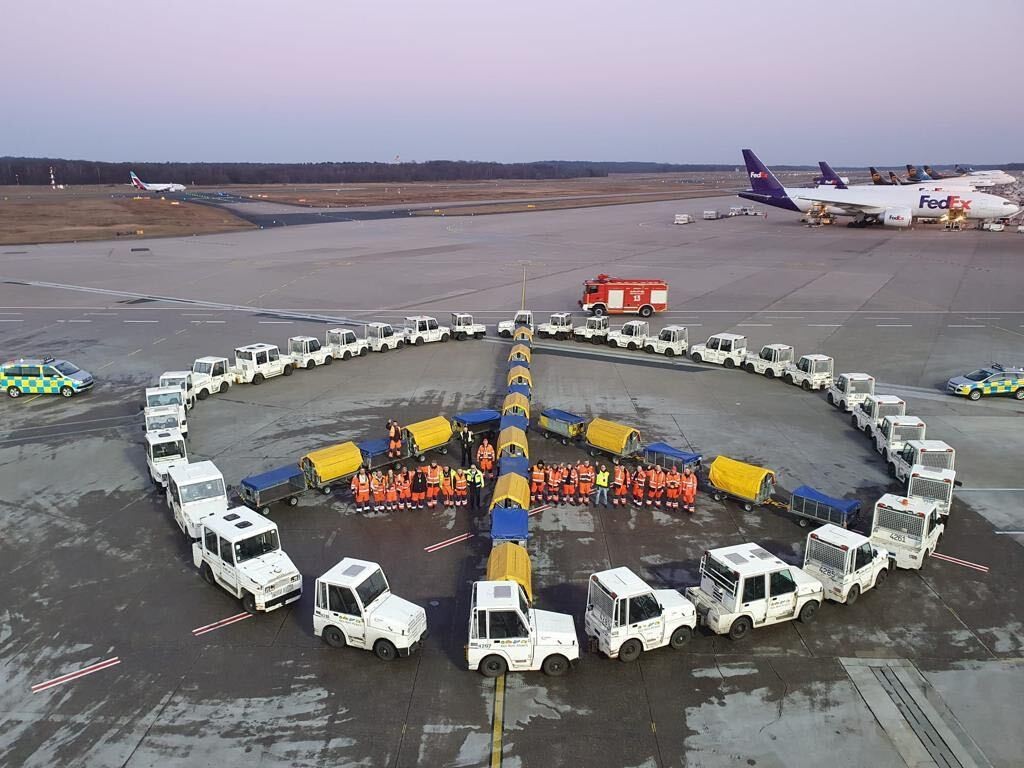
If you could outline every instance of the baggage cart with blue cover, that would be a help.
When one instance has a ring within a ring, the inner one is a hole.
[[[562,444],[567,446],[570,441],[574,442],[582,439],[586,430],[587,422],[586,417],[559,409],[547,409],[541,412],[539,423],[539,428],[546,440],[558,435]]]
[[[297,505],[299,496],[307,491],[305,473],[295,464],[290,464],[242,479],[238,488],[239,497],[244,505],[261,514],[267,515],[271,504],[283,501],[292,506]]]
[[[674,468],[681,472],[684,468],[688,468],[699,475],[702,463],[702,455],[680,450],[661,442],[649,444],[645,447],[643,455],[644,463],[659,466],[666,469]]]
[[[831,497],[809,486],[803,485],[793,491],[788,510],[798,518],[798,522],[801,527],[806,527],[813,521],[823,524],[831,524],[848,529],[857,519],[862,506],[860,500],[840,499]]]
[[[528,457],[522,456],[503,456],[498,459],[498,474],[499,478],[510,473],[519,475],[529,481],[530,475],[530,461]]]
[[[725,456],[718,456],[711,464],[708,473],[707,483],[710,487],[712,496],[717,502],[727,497],[740,501],[746,511],[751,511],[753,507],[762,505],[770,501],[775,488],[775,473],[771,470],[735,460]]]
[[[491,409],[482,409],[454,415],[452,422],[454,428],[468,427],[474,435],[474,447],[482,437],[487,437],[493,443],[500,431],[499,423],[501,419],[501,412]]]
[[[508,394],[519,394],[525,397],[529,401],[531,397],[531,386],[524,384],[510,384],[507,389]]]
[[[385,466],[394,462],[394,459],[388,457],[389,443],[389,439],[386,437],[362,441],[357,444],[363,458],[363,463],[367,469],[373,470]]]
[[[491,529],[492,547],[503,543],[511,542],[525,547],[528,539],[528,512],[524,509],[517,507],[496,507],[491,514]]]
[[[529,423],[529,419],[521,414],[515,413],[509,413],[501,417],[499,425],[499,431],[502,432],[508,427],[512,427],[520,430],[524,432],[528,429]]]

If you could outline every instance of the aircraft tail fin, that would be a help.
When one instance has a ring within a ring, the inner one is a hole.
[[[973,172],[973,168],[967,167],[966,168],[958,164],[954,166],[957,173],[964,175],[968,175]]]
[[[924,172],[930,179],[937,180],[942,179],[947,177],[935,171],[928,165],[923,165]]]
[[[742,152],[752,190],[760,195],[781,198],[787,197],[783,186],[776,177],[760,160],[751,149],[743,149]]]
[[[132,170],[130,173],[130,178],[133,185],[139,189],[146,190],[147,188],[146,186]]]
[[[832,186],[837,189],[847,189],[847,185],[843,181],[841,177],[837,174],[827,162],[823,161],[819,161],[819,166],[821,171],[823,183]]]
[[[894,172],[890,171],[889,173],[890,183],[893,185],[903,185],[905,182],[898,177]]]
[[[878,185],[892,185],[892,181],[886,181],[878,171],[875,167],[870,167],[870,171],[871,177],[873,184]]]
[[[911,183],[916,183],[931,180],[930,176],[926,173],[918,170],[916,166],[907,163],[906,167],[908,175],[908,181]]]

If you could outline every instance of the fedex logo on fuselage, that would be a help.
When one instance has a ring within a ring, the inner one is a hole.
[[[972,201],[969,199],[964,199],[957,195],[950,195],[944,199],[934,198],[927,194],[920,196],[918,208],[941,209],[954,209],[966,211],[970,210]]]

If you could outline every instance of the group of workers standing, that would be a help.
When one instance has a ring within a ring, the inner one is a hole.
[[[406,470],[401,464],[396,468],[369,470],[362,467],[352,479],[351,486],[357,512],[417,510],[443,508],[467,508],[471,510],[481,510],[481,496],[485,481],[484,474],[474,464],[467,468],[452,468],[439,466],[435,459],[428,465]]]
[[[588,459],[575,464],[570,463],[548,464],[540,460],[531,469],[531,501],[584,506],[604,506],[627,506],[661,508],[694,512],[697,487],[697,475],[688,467],[681,470],[674,467],[665,468],[655,465],[639,466],[632,470],[622,465],[615,465],[612,473],[604,463],[596,469]]]

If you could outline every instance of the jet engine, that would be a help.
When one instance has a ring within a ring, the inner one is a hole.
[[[882,219],[884,226],[891,227],[906,228],[911,226],[912,222],[912,215],[910,207],[890,207],[885,210]]]

